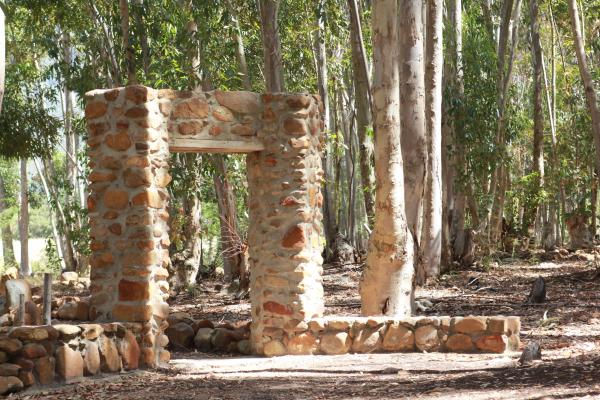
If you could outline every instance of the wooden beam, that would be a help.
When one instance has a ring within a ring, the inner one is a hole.
[[[257,138],[252,141],[234,141],[212,140],[176,137],[169,140],[169,150],[172,152],[177,152],[184,153],[188,152],[203,153],[250,153],[264,150],[264,146]]]

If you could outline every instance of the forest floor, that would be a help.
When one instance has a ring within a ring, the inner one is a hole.
[[[216,400],[223,399],[484,399],[559,399],[600,398],[600,270],[592,254],[568,254],[558,260],[542,261],[546,256],[537,252],[526,259],[507,258],[487,261],[485,267],[453,272],[417,291],[417,299],[429,299],[434,306],[419,313],[427,315],[517,315],[522,319],[521,339],[524,345],[533,340],[541,342],[543,361],[528,367],[520,367],[517,362],[519,351],[500,355],[430,353],[345,355],[341,356],[292,356],[265,358],[199,353],[173,353],[170,366],[156,371],[129,373],[88,380],[67,386],[25,392],[11,397],[21,399],[141,399],[145,400],[174,399]],[[237,301],[217,280],[207,280],[196,291],[184,293],[173,300],[173,311],[187,311],[197,318],[209,319],[215,322],[249,320],[248,300]],[[325,265],[326,314],[357,315],[360,310],[358,284],[361,267],[356,265],[337,266]],[[547,286],[547,301],[540,305],[524,305],[532,283],[539,276],[544,276]]]

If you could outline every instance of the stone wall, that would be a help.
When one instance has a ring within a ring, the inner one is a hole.
[[[318,96],[299,94],[258,94],[247,92],[213,92],[156,90],[140,86],[94,91],[87,94],[85,112],[88,123],[88,140],[91,172],[89,203],[92,257],[90,317],[100,321],[141,322],[145,331],[141,349],[146,365],[156,365],[163,359],[164,333],[168,326],[167,281],[168,246],[168,164],[170,151],[247,153],[250,228],[248,233],[251,277],[251,337],[242,347],[258,354],[270,356],[289,354],[335,354],[349,352],[394,351],[423,351],[500,352],[518,346],[519,318],[448,317],[393,320],[382,318],[323,318],[322,258],[323,240],[321,219],[323,173],[321,163],[322,134],[321,103]],[[190,343],[198,330],[184,323],[170,330]],[[219,337],[247,337],[219,330]],[[203,343],[213,341],[212,332],[204,331]]]
[[[92,376],[104,373],[117,373],[124,370],[129,371],[144,367],[155,367],[155,358],[150,353],[142,351],[147,341],[154,340],[150,324],[132,323],[109,323],[105,324],[58,325],[47,326],[4,328],[0,333],[0,394],[17,391],[30,386],[79,381],[85,376]],[[170,355],[168,351],[162,350],[158,358],[163,362],[168,362]],[[167,344],[169,339],[164,335],[158,338],[164,348]]]
[[[305,319],[322,316],[323,307],[321,276],[322,227],[320,186],[322,181],[320,100],[316,96],[273,94],[258,95],[250,92],[213,92],[156,90],[140,86],[130,86],[125,88],[91,91],[86,96],[85,114],[88,124],[88,152],[90,159],[90,194],[88,203],[91,232],[91,318],[103,321],[151,322],[154,336],[161,334],[167,327],[168,306],[165,301],[169,288],[166,281],[168,256],[168,193],[165,188],[170,180],[168,169],[169,151],[248,153],[248,169],[250,226],[249,239],[252,291],[253,334],[251,341],[256,353],[262,354],[264,347],[282,347],[279,337]],[[153,343],[147,346],[157,357],[161,350]]]
[[[298,354],[325,354],[330,355],[350,353],[393,352],[413,352],[500,353],[519,348],[520,319],[516,317],[422,317],[396,319],[384,317],[338,317],[332,316],[304,321],[296,325],[296,332],[283,332],[278,339],[281,343],[279,347],[265,346],[264,355],[271,356]],[[242,321],[234,324],[223,322],[215,324],[206,320],[194,320],[189,314],[180,312],[169,316],[170,325],[166,332],[173,349],[193,349],[205,352],[220,352],[250,354],[251,350],[248,339],[250,335],[249,323]]]

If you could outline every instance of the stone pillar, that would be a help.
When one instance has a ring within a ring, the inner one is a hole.
[[[264,94],[262,98],[261,126],[258,132],[258,137],[265,147],[265,151],[250,153],[247,157],[250,221],[248,233],[251,273],[252,333],[251,339],[254,353],[270,356],[294,353],[312,353],[311,338],[307,338],[307,345],[303,347],[288,343],[296,331],[306,329],[307,320],[322,316],[324,307],[322,281],[322,256],[323,244],[321,219],[322,195],[320,189],[323,178],[321,158],[322,123],[320,117],[320,100],[316,97],[307,95]]]
[[[124,88],[91,91],[86,96],[85,114],[88,124],[88,152],[90,160],[90,192],[88,203],[91,240],[91,319],[103,321],[143,322],[142,356],[146,366],[153,367],[168,358],[160,347],[166,341],[162,334],[167,325],[168,304],[164,302],[168,290],[166,265],[168,261],[168,193],[165,188],[170,180],[168,169],[169,153],[167,123],[160,111],[156,91],[142,86],[132,86]]]

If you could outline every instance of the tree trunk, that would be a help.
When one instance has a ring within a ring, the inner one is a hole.
[[[351,50],[353,66],[354,90],[354,100],[356,112],[356,126],[360,147],[359,157],[362,189],[365,207],[369,223],[372,227],[374,215],[374,192],[373,194],[374,179],[371,166],[372,160],[372,142],[366,134],[371,122],[370,98],[369,100],[370,88],[368,70],[362,38],[362,31],[360,21],[360,14],[356,0],[348,0],[350,19]]]
[[[380,0],[373,3],[372,16],[373,60],[374,73],[373,86],[373,108],[375,135],[376,210],[374,227],[370,240],[366,265],[361,278],[360,292],[362,303],[361,314],[366,315],[384,314],[399,317],[411,315],[414,292],[414,246],[412,236],[408,228],[405,213],[404,179],[402,155],[400,140],[400,113],[398,55],[399,48],[397,22],[397,0]]]
[[[128,0],[119,0],[120,19],[122,38],[122,45],[126,62],[128,80],[127,85],[133,85],[137,83],[135,65],[135,56],[133,47],[130,41],[129,30],[129,11]]]
[[[592,123],[592,127],[595,150],[595,162],[596,170],[600,172],[600,111],[593,81],[587,63],[583,37],[583,33],[581,29],[576,0],[568,0],[570,16],[574,39],[575,49],[577,57],[580,74],[582,79],[585,91],[587,103],[591,115]]]
[[[315,55],[317,67],[317,83],[318,89],[323,105],[323,130],[326,137],[330,135],[331,120],[330,105],[328,89],[328,72],[326,55],[325,34],[325,0],[319,0],[317,11],[317,26],[315,32]],[[323,187],[323,195],[324,199],[323,216],[324,228],[327,245],[327,249],[331,250],[338,229],[335,214],[335,208],[334,193],[335,191],[334,180],[332,145],[330,140],[326,140],[323,155],[323,162],[325,177]]]
[[[544,124],[544,120],[542,104],[543,79],[542,54],[539,29],[538,12],[538,0],[530,0],[531,37],[532,43],[532,51],[534,90],[533,96],[534,114],[533,120],[534,124],[533,151],[533,161],[532,172],[536,174],[532,190],[536,192],[532,204],[526,204],[527,209],[525,215],[522,227],[522,234],[531,237],[530,227],[535,221],[539,211],[539,205],[537,199],[537,195],[544,185],[544,157],[543,152]]]
[[[277,18],[279,6],[279,0],[259,0],[259,4],[261,19],[261,33],[263,45],[264,59],[264,73],[266,88],[266,92],[282,92],[285,90],[284,85],[281,49],[278,27],[278,22]]]
[[[0,111],[1,113],[5,87],[5,77],[6,55],[5,24],[5,17],[4,10],[0,7]]]
[[[421,221],[427,159],[427,141],[425,133],[425,95],[424,70],[422,20],[422,7],[419,1],[413,0],[400,0],[400,39],[399,70],[401,83],[400,88],[400,98],[401,144],[403,151],[402,155],[405,168],[404,176],[406,216],[408,226],[413,236],[415,246],[418,250],[421,230]]]
[[[40,170],[42,182],[46,182],[47,189],[52,202],[51,208],[55,209],[57,217],[60,236],[59,244],[57,242],[57,249],[60,245],[64,261],[64,269],[68,271],[76,271],[78,263],[75,257],[74,247],[70,235],[71,231],[67,219],[65,212],[60,200],[56,183],[54,178],[56,174],[54,168],[52,160],[48,159],[43,160],[44,167],[41,172]]]
[[[143,16],[145,15],[145,11],[143,3],[143,0],[137,0],[137,4],[134,6],[133,11],[136,26],[139,31],[139,35],[140,45],[142,53],[142,61],[143,65],[144,77],[147,81],[149,79],[150,59],[150,49],[147,32],[146,25]]]
[[[61,271],[75,270],[75,268],[68,268],[66,263],[68,258],[64,256],[64,241],[58,228],[57,217],[57,207],[54,203],[53,196],[50,190],[48,180],[42,171],[37,161],[34,158],[34,163],[44,189],[49,207],[51,224],[58,258],[60,259],[61,267]]]
[[[245,51],[242,34],[238,19],[237,12],[233,6],[231,0],[226,0],[226,5],[232,20],[234,32],[234,37],[236,44],[236,56],[239,72],[241,77],[243,89],[251,92],[252,88],[245,54]]]
[[[427,277],[439,276],[441,256],[442,234],[442,178],[441,174],[442,142],[442,84],[443,50],[442,32],[443,24],[443,0],[427,0],[426,50],[426,68],[425,75],[427,148],[428,154],[425,197],[424,204],[423,239],[421,247],[422,254],[420,267],[417,271],[417,283],[423,283]]]
[[[2,225],[1,230],[2,241],[3,259],[4,267],[6,268],[18,265],[17,264],[14,251],[13,242],[13,237],[10,224],[7,220],[6,224]],[[6,200],[6,194],[5,183],[1,175],[0,177],[0,214],[4,213],[7,209]]]
[[[215,172],[213,178],[219,211],[221,236],[221,249],[223,258],[224,272],[224,277],[227,282],[232,282],[236,279],[241,279],[240,269],[242,252],[244,242],[239,233],[237,221],[237,213],[234,193],[227,176],[227,168],[225,156],[217,154],[212,157]]]
[[[30,276],[32,271],[29,264],[28,241],[29,215],[28,192],[27,159],[20,159],[20,209],[19,228],[20,248],[21,246],[20,255],[20,272],[22,276]]]
[[[118,64],[115,50],[115,46],[112,39],[108,26],[99,13],[98,10],[93,2],[90,2],[90,10],[93,19],[101,30],[102,30],[106,48],[105,50],[109,57],[110,63],[111,80],[113,86],[120,86],[122,81],[121,73]]]
[[[498,96],[497,100],[498,106],[498,119],[496,137],[496,148],[503,149],[506,139],[506,120],[505,115],[508,92],[512,82],[512,75],[515,53],[518,44],[521,4],[521,0],[517,0],[512,10],[513,0],[507,0],[503,6],[502,19],[498,50],[498,65],[497,88]],[[489,197],[492,202],[486,209],[486,216],[484,223],[490,221],[489,234],[491,243],[496,243],[500,237],[504,204],[505,193],[500,192],[504,186],[504,180],[510,175],[502,164],[504,160],[500,159],[501,166],[495,168],[492,181],[496,183],[490,186],[490,192]],[[511,21],[512,19],[512,30],[510,34],[510,50],[506,58]]]

